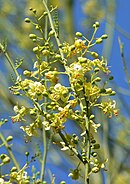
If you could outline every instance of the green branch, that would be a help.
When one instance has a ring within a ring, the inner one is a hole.
[[[43,141],[44,150],[42,151],[44,151],[43,156],[41,168],[40,180],[43,181],[44,180],[45,172],[45,168],[47,157],[48,146],[47,145],[47,139],[46,132],[44,124],[42,127],[43,127],[42,133]],[[45,40],[47,40],[48,30],[48,18],[46,15],[45,22],[45,32],[44,36]],[[45,59],[47,62],[48,59],[46,55]],[[45,96],[45,102],[47,102],[47,98]],[[46,0],[46,3],[48,3],[48,0]],[[45,83],[46,85],[46,82]],[[45,109],[46,111],[46,108]]]
[[[0,134],[0,139],[1,139],[9,154],[9,155],[11,158],[18,171],[20,171],[20,167],[15,158],[12,152],[10,147],[2,134],[1,132]]]
[[[65,145],[66,146],[76,155],[83,164],[86,164],[88,162],[86,161],[87,160],[83,161],[81,154],[75,149],[71,146],[69,144],[63,133],[60,131],[58,131],[59,134],[62,140],[64,141]]]
[[[46,0],[43,0],[43,3],[45,7],[48,14],[48,16],[51,28],[54,33],[55,37],[58,47],[60,46],[58,45],[61,45],[60,41],[58,37],[58,35],[54,27],[53,22],[50,11],[49,10],[45,1]],[[65,60],[64,55],[62,51],[63,50],[59,48],[60,53],[62,60],[63,64],[65,64]]]
[[[13,70],[17,78],[19,75],[13,63],[13,62],[9,56],[6,50],[2,44],[0,42],[0,48],[4,54],[6,58]]]

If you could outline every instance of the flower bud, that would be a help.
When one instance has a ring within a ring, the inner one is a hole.
[[[98,58],[98,54],[96,52],[92,52],[90,53],[94,58]]]
[[[7,156],[1,161],[5,164],[6,164],[10,162],[10,158]]]
[[[96,158],[97,154],[96,152],[92,152],[91,154],[94,158],[95,156]]]
[[[93,28],[97,28],[101,25],[100,24],[98,21],[93,24]]]
[[[48,13],[46,12],[44,12],[44,16],[48,15]]]
[[[27,70],[26,70],[23,72],[24,76],[30,77],[31,76],[31,72]]]
[[[8,155],[5,154],[1,154],[0,157],[2,160]]]
[[[37,53],[39,51],[39,47],[34,47],[33,50],[34,53]]]
[[[87,58],[82,57],[78,57],[78,60],[82,63],[87,62]]]
[[[107,88],[106,91],[107,94],[111,94],[112,92],[112,88]]]
[[[113,80],[114,78],[115,77],[111,76],[110,75],[109,80]]]
[[[59,44],[58,47],[61,48],[62,48],[62,44]]]
[[[102,41],[102,38],[98,38],[96,41],[96,44],[98,44],[102,43],[103,39]]]
[[[14,92],[15,95],[20,95],[20,92],[16,91],[18,92]]]
[[[29,155],[29,152],[25,152],[25,154],[28,158]]]
[[[35,15],[36,13],[36,9],[34,9],[32,10]]]
[[[7,142],[9,142],[13,140],[13,136],[8,136],[6,139]]]
[[[60,54],[56,54],[55,57],[56,59],[60,59],[61,57],[61,55]]]
[[[45,50],[42,51],[42,53],[44,56],[48,56],[50,52],[49,51],[45,49]]]
[[[91,114],[89,119],[91,119],[91,120],[95,118],[95,117],[92,113],[92,116]]]
[[[30,23],[31,22],[29,18],[25,18],[25,22],[28,23]]]
[[[94,70],[95,73],[99,72],[99,70],[100,70],[97,66]]]
[[[38,37],[34,34],[29,34],[29,38],[32,39],[36,39]]]
[[[102,78],[99,77],[95,78],[95,80],[96,82],[100,82],[102,80],[100,79]]]
[[[99,27],[100,25],[100,24],[97,20],[95,23],[96,27]]]
[[[49,33],[50,38],[52,35],[53,37],[55,33],[52,29]]]
[[[117,92],[113,91],[112,92],[110,95],[110,96],[114,96],[116,93]]]
[[[48,119],[52,116],[49,114],[47,114],[46,117]]]
[[[76,32],[76,36],[81,37],[82,37],[82,33],[78,32]]]
[[[99,162],[98,158],[97,160],[96,158],[94,161],[95,164],[98,164]]]
[[[11,167],[13,168],[9,171],[13,172],[17,171],[17,168],[15,167]]]
[[[103,39],[107,39],[109,37],[107,36],[109,35],[105,34],[100,37]]]
[[[92,144],[92,149],[99,149],[100,148],[100,144],[94,144],[93,146]]]
[[[65,181],[61,181],[60,184],[66,184],[66,182]]]
[[[70,46],[70,51],[73,51],[75,48],[75,46],[73,45]]]
[[[35,39],[31,40],[35,43],[37,40]]]
[[[97,167],[93,167],[92,170],[93,173],[95,173],[99,172],[100,169]]]

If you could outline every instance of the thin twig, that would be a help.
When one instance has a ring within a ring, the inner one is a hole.
[[[69,144],[66,138],[62,132],[60,131],[58,131],[59,134],[61,138],[64,142],[67,147],[76,155],[83,164],[86,164],[88,162],[86,161],[87,160],[83,161],[81,154],[75,149],[71,146]]]
[[[20,171],[20,167],[18,163],[15,158],[15,157],[12,152],[10,147],[2,134],[1,132],[0,134],[0,138],[5,146],[9,154],[9,155],[11,158],[18,171]]]
[[[49,10],[45,1],[46,0],[43,0],[43,3],[45,7],[48,14],[48,16],[51,28],[54,33],[55,37],[58,47],[59,47],[60,44],[61,46],[59,38],[53,24],[52,18]],[[59,48],[60,53],[62,61],[64,65],[66,64],[65,61],[64,55],[62,51],[63,50]]]
[[[47,145],[47,139],[45,127],[43,124],[42,136],[43,138],[43,145],[44,149],[43,152],[44,150],[43,156],[41,168],[40,180],[43,181],[44,180],[45,172],[45,168],[47,157],[48,146]],[[48,18],[46,15],[45,22],[45,36],[44,34],[45,40],[47,40],[48,30]],[[47,102],[47,98],[45,98],[45,104]],[[46,3],[48,3],[48,0],[46,0]],[[45,59],[47,62],[47,57]],[[46,110],[45,107],[44,109]]]
[[[13,63],[13,62],[9,56],[6,50],[2,44],[0,42],[0,48],[4,54],[6,58],[13,70],[17,78],[19,75]]]

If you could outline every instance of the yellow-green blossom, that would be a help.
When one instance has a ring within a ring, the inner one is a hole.
[[[39,82],[35,81],[37,82],[32,82],[29,84],[29,88],[28,93],[30,97],[34,99],[37,98],[40,100],[42,100],[43,96],[46,92],[46,89],[44,85],[42,84],[40,83],[42,82]]]

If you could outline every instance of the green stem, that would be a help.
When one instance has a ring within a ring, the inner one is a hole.
[[[47,144],[46,133],[44,125],[43,126],[43,133],[42,131],[43,141],[44,151],[43,156],[41,168],[41,172],[40,179],[42,182],[44,180],[45,172],[45,168],[47,156]]]
[[[47,157],[47,153],[48,149],[47,142],[46,131],[44,125],[43,126],[43,130],[42,134],[43,140],[44,151],[43,156],[41,168],[41,172],[40,179],[42,182],[44,180],[45,172],[45,168]],[[45,40],[47,40],[48,30],[48,18],[46,15],[45,24],[45,36],[44,34]],[[45,98],[45,104],[47,102],[47,98]],[[47,57],[45,59],[47,62]],[[47,2],[47,0],[46,0],[46,4]],[[45,109],[46,111],[46,108]]]
[[[81,154],[75,149],[71,146],[69,145],[68,141],[67,141],[65,136],[64,135],[60,130],[59,132],[58,132],[61,138],[64,142],[67,147],[74,153],[74,156],[75,154],[84,165],[85,163],[86,165],[87,161],[83,161]]]
[[[7,52],[2,44],[0,42],[0,48],[4,54],[6,58],[13,70],[17,78],[19,75],[14,65],[12,60],[10,58]]]
[[[60,44],[61,46],[60,41],[58,37],[57,33],[54,27],[52,19],[51,14],[49,10],[45,1],[46,0],[43,0],[43,3],[48,14],[48,16],[51,28],[54,33],[55,37],[58,47],[59,47]],[[63,50],[59,48],[60,56],[61,54],[62,61],[64,65],[66,64],[65,61],[64,55],[62,51]]]
[[[18,171],[20,171],[20,167],[15,158],[12,152],[10,147],[2,134],[1,132],[0,134],[0,138],[5,146],[9,154],[9,155],[11,158]]]
[[[82,54],[82,57],[86,54],[89,48],[95,45],[95,43],[92,44],[92,40],[93,41],[98,28],[96,27],[94,30],[93,34],[90,41],[87,40],[88,42],[87,48],[85,50]]]
[[[90,165],[90,155],[91,151],[90,138],[90,121],[89,123],[90,111],[89,103],[85,98],[86,104],[86,108],[87,112],[85,117],[86,125],[86,133],[87,147],[87,155],[88,163],[86,163],[85,170],[85,184],[89,184],[89,179]]]
[[[90,115],[90,107],[89,102],[86,96],[85,97],[85,92],[83,87],[83,94],[84,98],[83,99],[84,101],[81,100],[81,97],[79,101],[80,101],[80,107],[82,112],[84,112],[85,125],[86,133],[86,137],[87,147],[86,145],[87,151],[86,149],[87,155],[87,161],[89,161],[85,163],[85,173],[84,182],[85,184],[89,184],[89,180],[90,164],[90,155],[91,151],[90,138],[90,123],[89,119]]]

